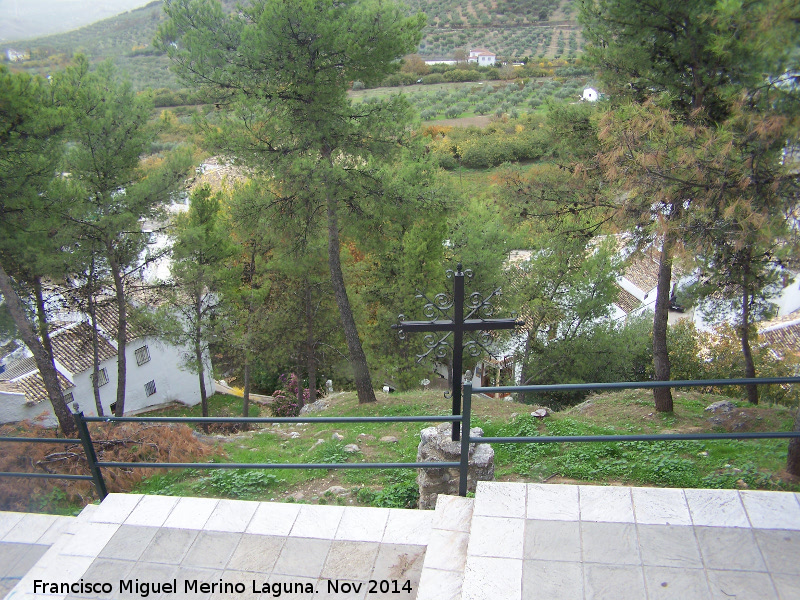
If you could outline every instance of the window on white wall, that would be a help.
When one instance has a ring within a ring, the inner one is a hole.
[[[103,368],[98,371],[98,388],[108,383],[109,380],[106,368]],[[93,381],[94,379],[94,374],[90,374],[90,380]]]
[[[61,395],[66,405],[69,405],[74,402],[74,397],[72,392]]]
[[[155,394],[156,392],[156,385],[153,379],[149,382],[144,385],[146,393],[147,396],[151,396]]]
[[[135,355],[137,363],[140,366],[150,361],[151,360],[149,352],[149,347],[146,345],[135,350]]]

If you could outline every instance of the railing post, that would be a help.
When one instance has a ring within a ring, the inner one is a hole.
[[[101,501],[105,498],[108,494],[102,474],[97,464],[97,458],[86,422],[82,410],[73,414],[74,419],[84,450],[97,493]]]
[[[461,426],[461,448],[459,472],[459,495],[465,497],[467,493],[469,461],[469,448],[471,425],[471,408],[472,382],[469,381],[464,384],[463,389],[462,417]]]

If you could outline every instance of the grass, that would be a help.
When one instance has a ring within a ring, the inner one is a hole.
[[[714,441],[530,444],[495,444],[495,473],[499,480],[568,482],[676,487],[742,488],[800,491],[800,483],[785,473],[786,440]],[[793,410],[777,406],[750,407],[744,402],[737,402],[738,409],[714,423],[704,407],[724,397],[676,391],[674,414],[656,414],[646,391],[625,392],[592,396],[586,403],[541,419],[530,416],[532,406],[492,399],[475,398],[473,424],[482,427],[487,436],[573,435],[710,431],[778,431],[791,429]],[[185,495],[385,506],[412,506],[416,500],[416,473],[413,469],[275,470],[188,470],[167,472],[145,479],[135,491],[154,494]],[[304,424],[276,424],[231,436],[215,438],[219,449],[212,460],[221,462],[262,463],[414,462],[422,423],[369,423],[347,424],[315,423],[311,414]],[[387,395],[378,393],[378,403],[359,406],[354,392],[332,398],[324,416],[449,415],[449,403],[440,393],[429,391]],[[241,399],[217,394],[210,399],[213,416],[235,416],[240,409]],[[158,413],[194,416],[200,411],[195,407]],[[350,495],[336,495],[325,490],[334,485],[343,486]],[[359,452],[345,451],[348,444],[357,444]],[[398,442],[381,441],[382,436],[395,436]]]

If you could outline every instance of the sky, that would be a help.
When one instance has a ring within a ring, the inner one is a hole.
[[[153,0],[0,0],[0,44],[5,45],[13,41],[68,31],[150,3]]]

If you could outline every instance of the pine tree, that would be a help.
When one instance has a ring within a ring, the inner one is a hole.
[[[650,235],[660,241],[661,252],[653,331],[653,353],[656,380],[669,380],[670,370],[666,341],[667,315],[671,290],[671,267],[675,252],[687,241],[687,226],[699,209],[722,210],[723,188],[732,189],[741,184],[733,172],[720,171],[720,158],[708,151],[736,118],[741,97],[749,96],[765,85],[764,74],[779,75],[785,71],[797,42],[798,5],[790,0],[759,0],[745,4],[707,0],[685,3],[656,0],[644,3],[631,0],[585,0],[582,5],[581,15],[589,58],[597,66],[617,113],[604,118],[599,131],[604,144],[602,162],[606,178],[615,185],[608,188],[618,204],[639,216],[637,225],[649,220]],[[657,411],[672,411],[672,398],[669,388],[653,390]],[[730,141],[735,146],[745,141],[748,133]],[[771,111],[772,107],[763,103],[762,110]],[[650,192],[658,196],[655,203],[649,196]]]
[[[186,151],[144,165],[142,160],[157,132],[149,123],[151,104],[147,97],[135,95],[129,82],[119,82],[111,64],[105,63],[90,73],[86,57],[77,57],[75,70],[66,72],[58,82],[61,93],[70,106],[72,118],[67,134],[71,142],[65,160],[65,171],[70,172],[59,213],[76,229],[77,242],[94,248],[112,280],[117,315],[116,332],[118,375],[115,415],[120,416],[124,413],[126,381],[126,359],[124,350],[127,340],[129,302],[126,287],[131,274],[140,266],[140,258],[149,241],[149,234],[141,229],[144,220],[156,221],[161,210],[184,180],[191,159]]]
[[[42,78],[9,72],[4,66],[0,66],[0,173],[0,292],[4,299],[4,305],[10,313],[20,336],[33,354],[59,425],[66,435],[74,434],[75,428],[69,409],[64,402],[51,351],[46,348],[47,333],[46,316],[38,309],[40,328],[45,337],[40,339],[28,320],[25,307],[16,292],[20,283],[38,281],[54,268],[52,260],[53,252],[57,247],[53,239],[59,229],[52,210],[53,198],[46,193],[53,180],[60,155],[60,135],[66,123],[66,116],[53,97],[53,88]]]
[[[392,157],[402,140],[410,114],[407,102],[398,96],[376,103],[354,105],[346,95],[351,81],[358,80],[370,86],[400,67],[398,59],[414,50],[421,37],[424,16],[406,17],[400,8],[388,2],[316,0],[254,0],[231,15],[225,15],[219,2],[208,0],[175,0],[164,3],[169,20],[159,31],[157,43],[168,52],[179,75],[187,82],[203,87],[229,109],[207,132],[211,142],[245,164],[274,178],[281,184],[272,188],[274,199],[290,214],[296,202],[313,201],[316,214],[325,222],[328,240],[328,263],[332,286],[340,314],[360,402],[375,401],[370,374],[345,285],[340,256],[342,220],[345,214],[358,215],[364,198],[380,193],[380,180],[375,179],[375,162]]]
[[[191,192],[189,212],[176,217],[173,224],[174,243],[172,247],[171,279],[166,294],[167,302],[160,311],[163,335],[175,345],[191,348],[190,358],[185,361],[190,370],[198,374],[202,416],[209,416],[205,376],[209,366],[205,364],[209,346],[214,334],[214,324],[219,312],[220,295],[230,274],[229,262],[234,250],[221,213],[219,194],[213,194],[208,186],[202,186]]]

